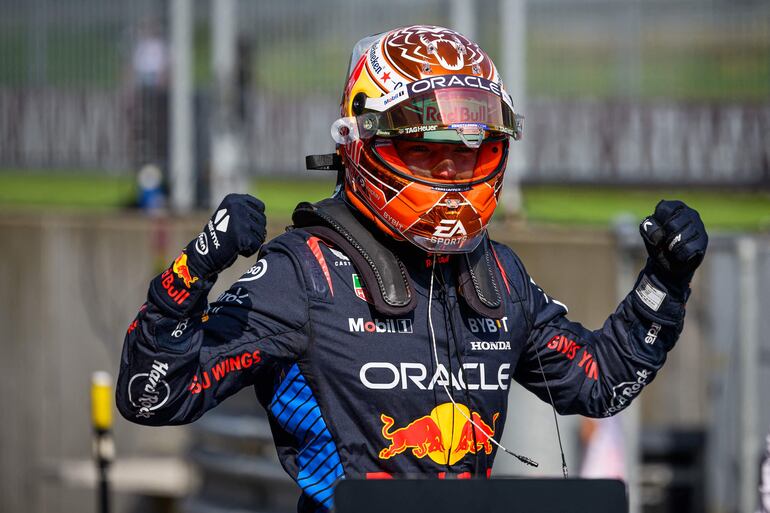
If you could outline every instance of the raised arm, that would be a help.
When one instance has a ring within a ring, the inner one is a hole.
[[[558,412],[565,414],[577,413],[592,417],[612,416],[626,408],[653,379],[664,363],[668,352],[673,348],[682,330],[690,280],[705,254],[708,238],[698,213],[681,202],[661,201],[654,214],[643,221],[640,230],[650,256],[633,289],[599,330],[593,331],[567,319],[567,307],[549,297],[529,277],[516,257],[509,253],[508,260],[519,274],[518,280],[525,285],[514,292],[520,294],[530,329],[530,336],[514,375],[515,380],[549,403],[547,384]]]
[[[191,242],[165,271],[151,281],[147,300],[130,326],[125,338],[116,393],[118,409],[127,420],[148,425],[165,425],[191,422],[226,398],[264,375],[268,375],[283,363],[297,359],[306,344],[307,300],[302,274],[291,253],[267,245],[256,264],[213,303],[207,305],[207,296],[219,272],[232,264],[239,254],[250,256],[260,248],[265,237],[265,219],[261,202],[247,195],[229,195],[222,203],[198,237]]]

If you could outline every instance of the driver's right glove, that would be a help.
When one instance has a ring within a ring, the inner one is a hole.
[[[231,194],[226,196],[198,236],[190,242],[169,268],[150,282],[149,299],[170,315],[177,318],[186,317],[197,306],[202,309],[208,291],[216,280],[217,275],[232,264],[239,255],[250,256],[257,252],[266,238],[266,218],[264,212],[264,204],[259,200],[247,194]]]
[[[193,273],[204,278],[211,278],[230,266],[239,255],[248,257],[256,253],[266,239],[266,218],[264,212],[264,204],[259,200],[247,194],[229,194],[224,199],[196,239],[190,242],[185,250],[190,268]]]

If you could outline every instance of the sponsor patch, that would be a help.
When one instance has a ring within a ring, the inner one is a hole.
[[[460,369],[454,368],[450,371],[442,364],[427,367],[423,363],[415,362],[402,362],[398,363],[384,362],[368,362],[363,365],[359,372],[360,381],[367,388],[373,390],[410,389],[429,390],[440,389],[445,386],[460,390],[507,390],[511,380],[510,363],[503,363],[496,367],[488,366],[482,362],[465,362]]]
[[[358,318],[349,318],[349,332],[388,333],[413,333],[413,327],[412,320],[408,318],[393,318],[381,320],[376,318],[369,320],[360,317]]]
[[[331,247],[328,248],[331,252],[336,258],[334,262],[334,267],[345,266],[350,266],[351,264],[349,258],[345,254],[338,250]]]
[[[253,281],[258,279],[265,275],[266,271],[267,273],[268,265],[266,259],[262,258],[243,275],[237,282],[244,282]]]
[[[201,232],[198,236],[195,246],[197,252],[202,255],[206,255],[209,251],[208,240],[204,232]]]
[[[482,415],[462,404],[444,403],[435,407],[429,414],[394,427],[395,423],[394,418],[382,413],[379,418],[383,422],[382,435],[388,445],[378,452],[380,459],[389,459],[405,453],[417,458],[428,457],[436,463],[442,465],[452,465],[458,462],[468,453],[475,454],[481,452],[490,455],[494,449],[489,439],[494,439],[496,422],[500,416],[500,412],[493,413],[490,424],[484,420]],[[470,472],[466,472],[465,478],[471,478]],[[462,473],[456,476],[461,479]],[[440,473],[439,478],[445,477]]]
[[[179,320],[168,318],[158,321],[153,328],[152,334],[155,342],[158,348],[167,352],[177,354],[180,352],[189,350],[190,343],[193,336],[199,323],[199,319],[197,318],[186,318]]]
[[[381,112],[402,102],[408,98],[408,96],[404,88],[400,88],[393,92],[381,97],[375,98],[367,98],[366,103],[366,108],[380,112]]]
[[[627,407],[634,398],[641,392],[642,388],[648,384],[653,374],[645,370],[636,370],[636,379],[632,381],[623,382],[613,387],[613,394],[610,407],[604,412],[604,416],[611,416]]]
[[[467,232],[459,219],[455,220],[446,219],[442,219],[436,227],[433,236],[438,237],[452,237],[456,235],[461,236],[466,236]]]
[[[217,299],[216,302],[229,303],[236,303],[239,305],[244,305],[244,301],[249,298],[248,292],[244,288],[238,287],[230,291],[223,292]],[[222,307],[221,305],[218,306],[210,307],[206,313],[211,314],[218,314]]]
[[[443,364],[439,364],[434,373],[433,366],[427,368],[424,364],[417,362],[401,362],[397,364],[388,362],[368,362],[363,365],[358,374],[361,384],[371,390],[392,390],[397,388],[403,390],[415,389],[420,390],[432,390],[436,388],[451,387],[457,390],[508,390],[508,386],[511,380],[511,363],[500,364],[496,369],[481,362],[464,362],[461,369],[454,369],[450,372]]]
[[[209,389],[213,383],[217,383],[230,374],[248,369],[252,366],[261,362],[262,358],[259,349],[252,352],[247,351],[232,357],[224,357],[220,359],[207,370],[202,371],[200,377],[196,374],[187,389],[192,395],[199,394],[205,390]]]
[[[426,78],[407,84],[407,91],[410,97],[414,96],[421,93],[432,90],[456,87],[471,88],[478,89],[490,92],[502,98],[503,96],[499,84],[484,78],[470,75],[443,75],[439,76],[433,76]]]
[[[598,380],[599,371],[599,367],[595,359],[585,346],[577,344],[574,340],[570,339],[563,335],[556,335],[551,338],[547,344],[547,348],[553,351],[560,353],[569,360],[577,363],[578,367],[582,369],[585,374],[589,379]]]
[[[220,209],[216,214],[214,222],[216,226],[216,230],[224,233],[227,231],[230,217],[227,213],[227,209]]]
[[[216,232],[226,233],[229,225],[229,221],[230,217],[227,213],[227,209],[220,209],[215,215],[214,220],[209,220],[207,225],[211,239],[214,245],[215,249],[219,249],[221,244],[218,239]]]
[[[652,323],[651,327],[647,332],[645,338],[645,343],[650,345],[654,345],[661,327],[662,326],[656,323]]]
[[[507,333],[509,329],[507,323],[507,316],[499,319],[467,317],[467,322],[469,330],[473,333],[494,333],[503,332]]]
[[[164,289],[171,300],[180,305],[183,305],[190,296],[190,293],[184,289],[175,287],[175,277],[171,269],[166,269],[161,276],[161,284]]]
[[[509,350],[511,349],[511,345],[510,341],[471,341],[470,343],[472,351],[490,351]]]
[[[183,280],[185,287],[189,288],[194,283],[198,281],[198,277],[193,276],[187,264],[187,255],[183,251],[174,261],[172,267],[173,272],[181,279]]]
[[[164,378],[167,374],[169,367],[167,363],[161,362],[156,359],[153,363],[149,372],[142,373],[138,373],[131,377],[128,384],[128,398],[133,407],[137,409],[136,418],[151,418],[155,413],[155,411],[162,407],[168,400],[170,396],[170,387]]]
[[[642,302],[654,311],[658,311],[666,296],[666,293],[656,288],[646,276],[643,277],[636,289],[635,292]]]

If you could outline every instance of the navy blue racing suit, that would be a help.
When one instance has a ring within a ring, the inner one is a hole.
[[[419,304],[410,314],[395,318],[376,314],[367,300],[368,292],[347,255],[298,227],[264,245],[254,266],[211,304],[206,299],[213,282],[201,279],[187,285],[169,269],[155,279],[166,300],[157,300],[152,293],[130,326],[124,344],[116,400],[122,416],[136,423],[158,426],[190,423],[245,386],[252,386],[268,415],[281,464],[302,489],[300,511],[330,510],[335,482],[345,477],[378,478],[412,475],[489,476],[497,448],[490,440],[500,438],[506,418],[507,393],[513,379],[547,402],[546,379],[558,413],[602,417],[619,413],[652,381],[681,332],[684,315],[684,298],[662,282],[649,265],[641,272],[636,285],[599,330],[591,331],[567,319],[568,307],[541,291],[510,247],[492,242],[496,279],[504,294],[504,315],[497,319],[480,317],[459,297],[450,257],[440,257],[435,264],[433,294],[428,315],[432,259],[408,244],[399,254],[413,283]],[[445,387],[458,405],[452,406]]]

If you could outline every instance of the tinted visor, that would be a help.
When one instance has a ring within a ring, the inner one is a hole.
[[[339,144],[348,144],[355,140],[365,140],[374,137],[418,137],[436,142],[461,142],[469,147],[478,148],[486,138],[504,134],[517,140],[521,138],[523,117],[514,113],[510,103],[505,101],[504,97],[485,89],[462,87],[448,87],[417,93],[409,93],[401,88],[388,96],[367,99],[364,113],[356,116],[339,118],[331,127],[332,138]]]
[[[517,118],[510,107],[497,95],[485,90],[464,88],[448,88],[430,91],[410,97],[382,113],[378,113],[377,136],[392,136],[417,135],[434,141],[453,142],[443,138],[454,132],[466,143],[484,140],[485,132],[501,132],[513,136],[517,133]]]

